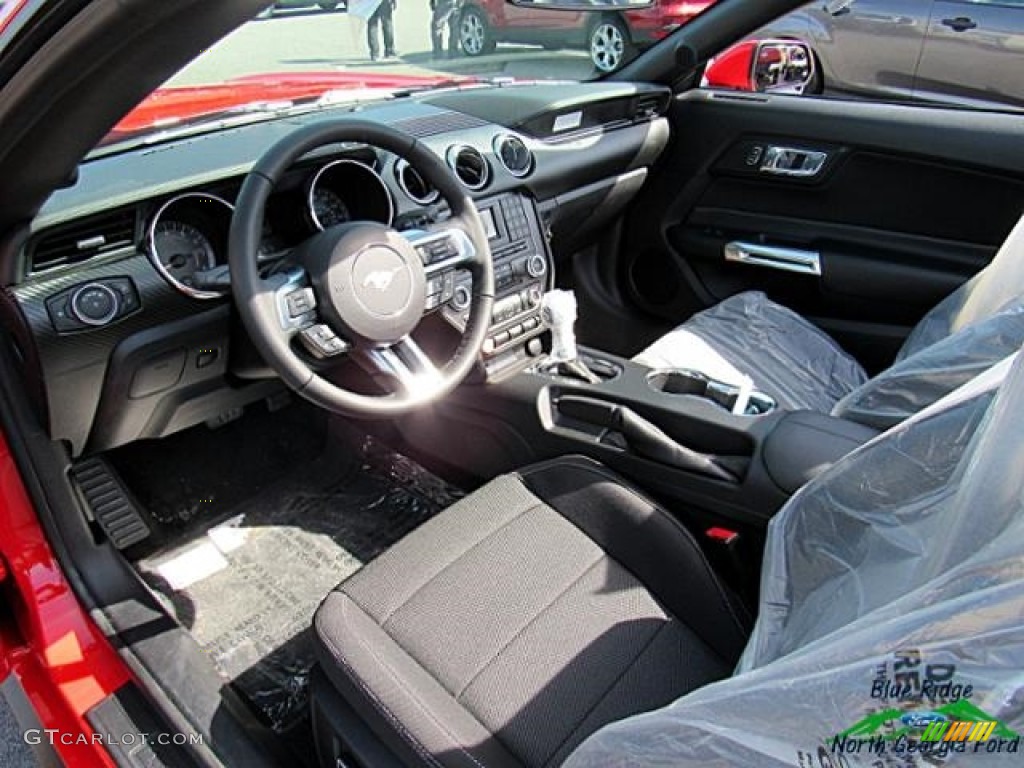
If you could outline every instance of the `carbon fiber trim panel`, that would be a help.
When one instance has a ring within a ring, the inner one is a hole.
[[[229,300],[201,301],[187,298],[170,287],[157,273],[145,255],[130,249],[120,256],[113,255],[51,276],[42,275],[12,290],[23,311],[36,342],[49,413],[49,433],[53,439],[70,441],[74,455],[80,454],[86,443],[100,397],[109,362],[116,347],[134,334],[222,306]],[[61,335],[54,328],[45,303],[46,298],[78,284],[114,277],[128,277],[133,281],[141,299],[141,310],[104,326]],[[225,316],[223,331],[226,336],[228,323]]]

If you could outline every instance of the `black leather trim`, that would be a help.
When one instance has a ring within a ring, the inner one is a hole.
[[[609,555],[634,575],[669,612],[689,627],[715,652],[732,665],[737,662],[749,636],[749,619],[717,577],[691,534],[677,519],[598,462],[582,456],[568,456],[526,468],[518,473],[529,490],[579,528]]]

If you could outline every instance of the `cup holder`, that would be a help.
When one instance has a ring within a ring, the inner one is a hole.
[[[674,369],[670,370],[655,370],[647,375],[647,383],[654,390],[670,395],[686,395],[698,397],[708,400],[728,411],[733,412],[740,394],[740,387],[711,378],[698,371],[686,369]],[[776,406],[774,399],[762,392],[751,391],[742,415],[757,416],[765,414],[773,410]]]

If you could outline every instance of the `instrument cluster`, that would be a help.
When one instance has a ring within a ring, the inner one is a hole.
[[[321,231],[352,221],[377,221],[391,226],[395,215],[395,204],[389,189],[375,169],[362,159],[346,157],[297,170],[286,178],[268,201],[258,259],[270,262],[283,256],[297,244]],[[179,194],[163,202],[148,219],[146,231],[146,252],[157,271],[177,290],[195,299],[219,298],[229,290],[228,264],[228,236],[234,211],[235,188],[225,194],[201,191]]]

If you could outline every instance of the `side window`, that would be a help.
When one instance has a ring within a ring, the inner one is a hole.
[[[1024,0],[816,0],[766,26],[718,56],[708,67],[704,84],[713,87],[892,102],[928,103],[979,109],[1024,110]]]

